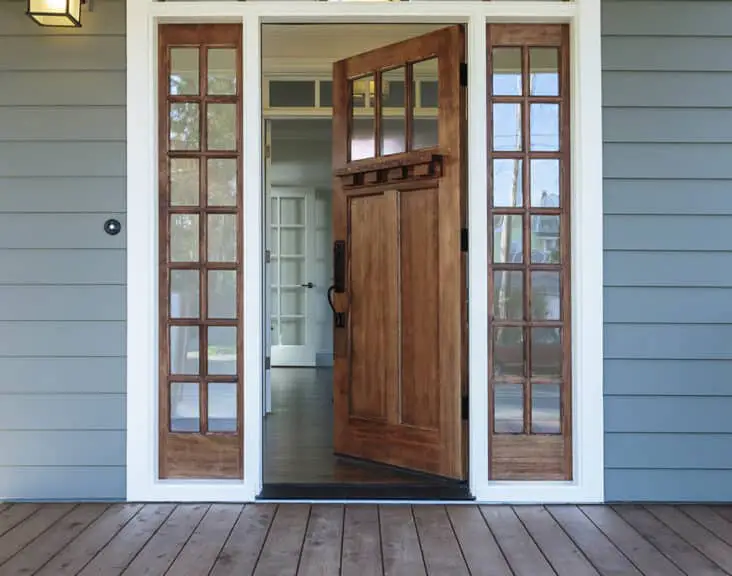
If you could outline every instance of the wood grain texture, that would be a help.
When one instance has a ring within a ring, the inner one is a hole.
[[[0,564],[11,558],[56,522],[65,516],[73,510],[75,506],[72,504],[51,504],[42,507],[12,530],[4,534],[0,539]]]
[[[457,505],[446,507],[455,534],[471,574],[478,576],[512,576],[511,569],[482,515],[477,507]]]
[[[396,576],[418,576],[426,573],[415,522],[410,506],[393,505],[379,506],[379,516],[382,542],[383,564],[384,573]]]
[[[382,572],[382,551],[378,510],[376,506],[360,505],[348,505],[345,510],[341,566],[341,575],[346,576],[380,576]]]
[[[323,574],[338,574],[341,567],[342,544],[344,523],[344,507],[337,505],[314,505],[311,510],[302,550],[298,571],[298,575],[307,576],[315,576]]]
[[[277,507],[271,504],[247,504],[243,509],[228,539],[220,552],[211,572],[211,576],[222,576],[230,574],[252,574],[255,567],[276,511]]]
[[[426,569],[428,574],[468,575],[469,571],[459,544],[444,506],[414,506],[413,512],[419,537]]]
[[[310,511],[310,507],[306,505],[294,504],[278,508],[254,572],[254,576],[294,575],[298,567]]]

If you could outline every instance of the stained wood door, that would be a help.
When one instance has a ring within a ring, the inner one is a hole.
[[[465,314],[465,265],[460,233],[464,223],[463,164],[464,91],[461,85],[461,65],[464,60],[463,27],[453,26],[334,63],[334,187],[333,212],[335,284],[330,292],[334,314],[334,444],[336,453],[457,479],[466,478],[464,424],[461,419],[461,401],[466,385],[464,324]]]

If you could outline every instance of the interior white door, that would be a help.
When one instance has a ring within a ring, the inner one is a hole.
[[[265,285],[264,296],[265,308],[264,325],[265,361],[265,372],[263,396],[263,412],[265,416],[272,412],[272,398],[271,365],[272,337],[271,314],[272,303],[270,285],[271,287],[271,233],[270,235],[272,214],[271,192],[271,121],[266,121],[263,126],[265,146],[264,173],[265,191],[267,200],[264,204],[265,208],[264,213],[266,234],[265,235]]]
[[[313,316],[315,290],[313,258],[315,231],[314,212],[315,190],[308,188],[272,186],[270,205],[271,211],[270,234],[271,310],[272,366],[316,366],[316,347]]]

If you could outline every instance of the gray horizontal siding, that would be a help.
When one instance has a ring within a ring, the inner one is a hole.
[[[604,236],[605,457],[606,500],[732,501],[732,318],[732,99],[732,61],[728,57],[732,44],[732,32],[727,24],[732,18],[732,3],[686,0],[673,2],[664,0],[644,1],[604,0],[603,9]]]
[[[83,29],[73,31],[36,26],[25,15],[25,3],[13,0],[0,3],[0,204],[0,447],[0,499],[117,499],[125,497],[125,440],[126,418],[125,373],[125,67],[124,2],[120,0],[97,0],[91,12],[84,11]],[[112,216],[123,222],[123,233],[113,237],[104,233],[103,223]]]

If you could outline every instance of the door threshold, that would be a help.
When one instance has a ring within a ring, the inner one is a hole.
[[[440,484],[414,484],[410,483],[398,484],[393,483],[387,484],[319,483],[265,483],[257,499],[276,500],[432,500],[442,501],[475,500],[470,493],[468,484],[463,482]]]

